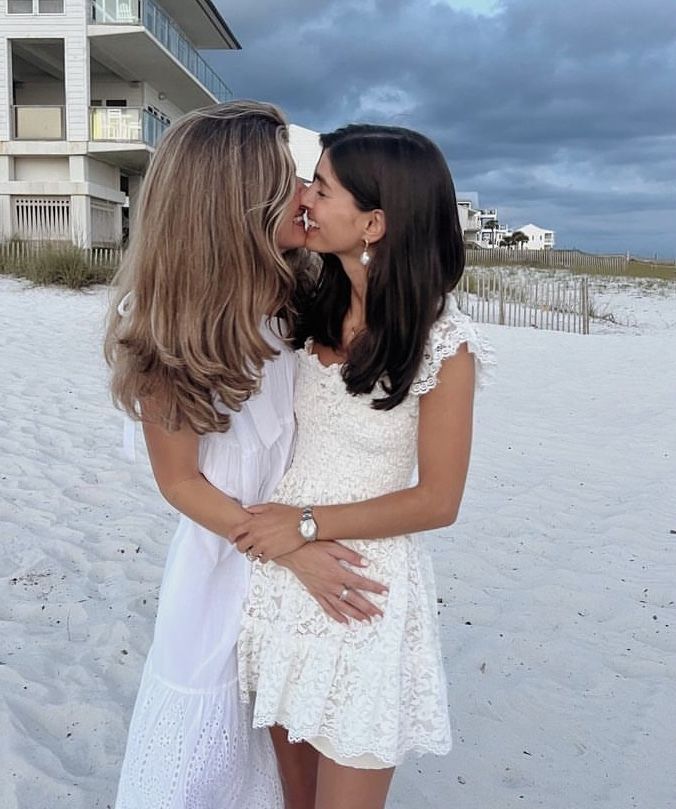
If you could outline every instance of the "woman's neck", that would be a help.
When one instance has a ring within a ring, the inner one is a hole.
[[[364,328],[364,306],[367,282],[366,269],[359,261],[345,257],[341,257],[342,266],[350,282],[350,302],[342,323],[341,350],[344,354],[353,340]]]
[[[348,311],[348,317],[361,323],[363,322],[364,305],[367,283],[367,273],[366,269],[358,260],[351,257],[341,259],[342,267],[351,283],[350,304]]]

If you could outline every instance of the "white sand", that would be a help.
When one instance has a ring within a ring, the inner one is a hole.
[[[451,756],[408,761],[396,776],[390,809],[504,809],[539,806],[548,809],[673,809],[676,805],[676,607],[676,496],[676,297],[659,305],[660,319],[651,327],[651,304],[644,294],[634,328],[588,337],[486,326],[485,330],[499,351],[500,371],[496,384],[479,398],[473,466],[460,522],[435,538],[443,640],[456,744]],[[0,693],[4,704],[0,716],[0,809],[91,809],[112,806],[130,710],[151,632],[163,559],[176,519],[155,491],[143,454],[134,466],[121,457],[120,417],[108,404],[100,345],[105,296],[102,290],[82,294],[38,289],[0,278],[0,359],[2,374],[0,501]]]

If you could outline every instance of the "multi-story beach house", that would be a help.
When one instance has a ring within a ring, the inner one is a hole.
[[[457,199],[457,206],[459,218],[465,244],[471,244],[476,243],[481,227],[480,212],[477,208],[473,199],[465,198],[459,195]]]
[[[477,244],[484,248],[491,248],[500,246],[501,242],[512,235],[512,230],[505,224],[499,222],[497,207],[490,209],[481,209],[479,212],[480,225],[476,240]]]
[[[11,238],[30,240],[57,239],[72,240],[84,247],[117,244],[122,240],[142,177],[158,139],[169,124],[186,111],[232,97],[230,89],[199,53],[204,49],[239,49],[239,43],[211,0],[0,0],[0,241]]]

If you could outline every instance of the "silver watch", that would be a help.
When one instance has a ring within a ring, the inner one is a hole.
[[[317,539],[318,527],[313,515],[313,509],[312,505],[307,507],[303,508],[298,528],[300,534],[306,542],[314,541]]]

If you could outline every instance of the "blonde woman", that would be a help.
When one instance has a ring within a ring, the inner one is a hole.
[[[117,405],[142,422],[153,472],[162,494],[182,515],[171,545],[161,588],[155,631],[133,714],[115,809],[278,809],[283,803],[268,730],[251,730],[251,713],[237,699],[236,643],[253,555],[240,555],[228,539],[232,528],[248,515],[242,506],[268,498],[287,467],[294,438],[293,394],[295,359],[283,336],[296,279],[281,253],[305,244],[297,183],[284,118],[274,106],[252,102],[233,102],[189,114],[167,132],[154,158],[143,187],[134,235],[118,279],[106,342],[106,356],[112,370],[112,392]],[[347,571],[343,564],[359,565],[361,557],[336,543],[303,549],[280,560],[322,605],[342,588],[346,575],[356,590],[381,592],[379,585]],[[332,616],[339,621],[370,618],[379,611],[365,599]]]

